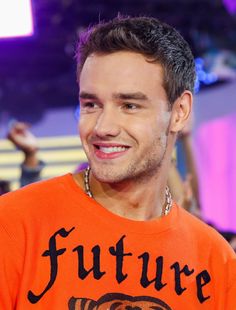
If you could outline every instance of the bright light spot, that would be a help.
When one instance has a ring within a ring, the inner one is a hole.
[[[206,72],[204,66],[204,59],[202,58],[196,58],[195,61],[196,75],[196,79],[194,87],[194,91],[195,93],[199,92],[200,89],[202,84],[205,85],[209,85],[213,84],[218,81],[218,76],[215,74],[210,72]]]
[[[33,20],[32,15],[31,0],[0,0],[0,38],[14,37],[23,36],[29,36],[33,34]]]

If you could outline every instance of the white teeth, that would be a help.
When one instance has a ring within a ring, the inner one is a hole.
[[[99,149],[103,152],[106,153],[121,152],[126,150],[128,148],[124,147],[120,147],[122,146],[116,147],[101,147],[100,145]]]

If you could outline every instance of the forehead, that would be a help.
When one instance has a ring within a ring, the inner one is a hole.
[[[95,88],[111,89],[118,91],[135,91],[139,90],[144,91],[150,91],[153,87],[157,91],[163,90],[163,70],[160,64],[151,62],[141,54],[127,51],[122,51],[104,55],[96,54],[91,55],[86,59],[79,78],[80,89],[86,91]]]

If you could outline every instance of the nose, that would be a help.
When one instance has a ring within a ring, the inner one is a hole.
[[[95,134],[99,137],[114,137],[118,136],[120,132],[119,118],[118,111],[117,113],[111,108],[103,108],[97,119],[96,124],[94,130]]]

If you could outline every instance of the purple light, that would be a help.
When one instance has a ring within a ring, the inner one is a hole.
[[[23,36],[29,36],[33,35],[33,22],[31,2],[30,0],[0,0],[0,38],[18,37]]]
[[[236,178],[236,145],[235,141],[236,117],[236,113],[232,113],[203,123],[198,128],[195,137],[195,152],[197,160],[200,184],[201,208],[205,220],[213,224],[219,229],[223,231],[231,231],[236,232],[236,194],[235,190]]]
[[[236,0],[223,0],[223,2],[225,6],[230,14],[234,14],[236,11]]]

